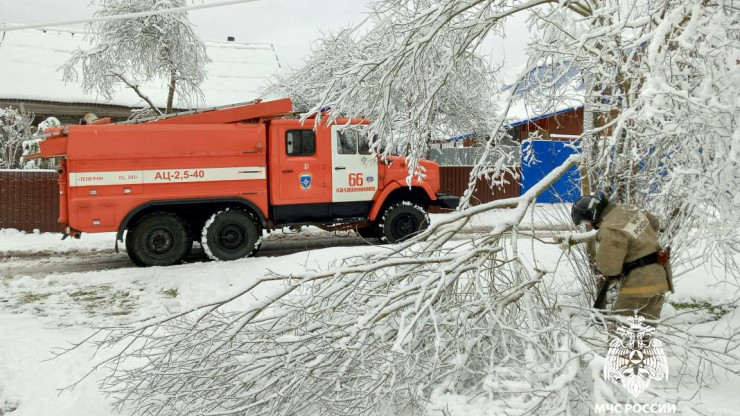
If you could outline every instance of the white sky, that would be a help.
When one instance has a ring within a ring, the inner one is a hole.
[[[273,44],[283,67],[296,67],[301,65],[313,42],[324,33],[355,26],[367,17],[367,0],[264,0],[256,2],[192,11],[190,17],[202,39],[225,41],[227,36],[234,36],[238,42],[269,42]],[[90,5],[90,0],[0,0],[0,23],[32,24],[77,19],[92,16],[96,9]],[[492,61],[499,62],[505,57],[507,68],[525,64],[524,48],[529,37],[523,18],[517,18],[507,25],[507,39],[491,38],[484,43],[481,52],[492,57]],[[79,30],[85,27],[77,26]]]

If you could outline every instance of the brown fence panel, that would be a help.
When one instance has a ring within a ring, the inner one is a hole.
[[[22,170],[0,170],[0,228],[13,228],[29,232],[37,229],[43,232],[52,232],[61,231],[61,226],[57,221],[59,214],[57,175],[56,171]]]
[[[521,188],[518,180],[508,173],[504,177],[509,183],[501,187],[495,187],[491,188],[489,182],[484,179],[477,179],[475,190],[471,199],[471,205],[476,205],[496,200],[520,196],[521,192]],[[448,191],[453,195],[462,196],[467,189],[468,185],[469,177],[472,167],[468,166],[440,166],[440,189],[443,191]],[[521,175],[520,168],[515,170],[519,176]]]

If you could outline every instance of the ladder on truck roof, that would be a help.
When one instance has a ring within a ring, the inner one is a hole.
[[[114,124],[141,124],[145,123],[154,124],[224,124],[241,122],[260,118],[290,114],[293,112],[292,105],[292,101],[288,98],[270,101],[255,100],[247,102],[194,110],[121,122]]]
[[[274,117],[292,114],[292,101],[288,98],[270,101],[257,100],[249,102],[206,109],[194,110],[133,121],[122,122],[113,124],[141,124],[145,123],[160,124],[229,124],[269,117]],[[55,127],[51,132],[34,135],[28,142],[36,142],[39,146],[41,152],[25,155],[25,159],[32,159],[65,156],[67,149],[67,141],[66,137],[69,133],[68,127]],[[110,119],[99,119],[99,124],[108,124]]]

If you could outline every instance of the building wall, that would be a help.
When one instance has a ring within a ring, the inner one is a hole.
[[[2,99],[0,97],[0,107],[10,107],[25,113],[32,113],[34,117],[33,125],[37,125],[49,117],[55,117],[64,125],[74,125],[79,124],[80,120],[88,113],[93,113],[100,118],[107,117],[111,117],[114,122],[126,120],[132,113],[130,108],[120,106],[77,103],[58,103],[41,101]]]
[[[540,132],[541,140],[570,141],[576,136],[580,135],[583,131],[583,108],[581,107],[558,114],[546,117],[538,118],[523,123],[519,123],[510,129],[511,134],[516,141],[520,142],[528,138],[531,132]]]

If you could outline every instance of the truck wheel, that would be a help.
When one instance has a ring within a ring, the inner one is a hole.
[[[183,222],[177,215],[169,213],[156,213],[145,216],[129,229],[126,236],[126,250],[131,260],[138,266],[165,266],[180,263],[192,247],[192,240]]]
[[[408,201],[403,201],[391,205],[384,211],[379,224],[379,232],[381,240],[390,243],[395,243],[403,241],[425,230],[429,225],[428,215],[423,208]]]
[[[201,244],[207,256],[213,260],[234,260],[251,255],[258,249],[261,242],[261,230],[250,214],[242,210],[227,210],[215,213],[207,222],[202,231]]]

